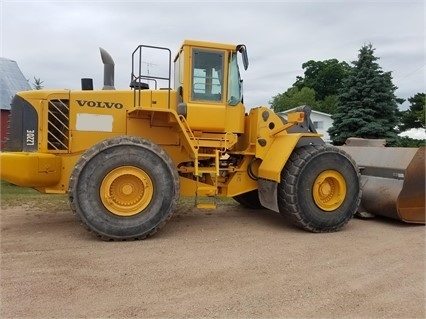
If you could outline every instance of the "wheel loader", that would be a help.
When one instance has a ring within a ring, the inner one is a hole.
[[[100,90],[93,90],[93,79],[83,78],[81,90],[43,90],[18,92],[12,101],[7,152],[1,153],[1,178],[17,185],[34,188],[43,193],[68,193],[71,209],[85,227],[104,240],[120,240],[143,239],[156,233],[171,217],[181,196],[192,196],[198,209],[215,209],[219,197],[232,198],[247,208],[265,208],[279,213],[299,228],[313,232],[330,232],[340,230],[353,217],[361,201],[360,173],[356,163],[344,150],[325,144],[311,122],[309,107],[300,107],[285,117],[277,114],[267,107],[257,107],[246,110],[243,101],[243,83],[239,69],[247,69],[249,64],[246,46],[185,40],[174,58],[168,48],[140,44],[131,54],[132,66],[129,90],[116,90],[114,86],[114,60],[105,50],[101,49],[101,57],[104,64],[104,87]],[[144,68],[152,56],[164,58],[164,74],[157,74]]]

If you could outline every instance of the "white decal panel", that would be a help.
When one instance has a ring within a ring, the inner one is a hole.
[[[111,115],[92,114],[84,113],[77,113],[76,124],[76,131],[86,131],[109,132],[113,132],[113,116]]]

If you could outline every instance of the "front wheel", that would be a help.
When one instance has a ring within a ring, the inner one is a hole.
[[[280,213],[298,227],[313,232],[330,232],[339,230],[353,217],[359,205],[361,196],[359,177],[359,171],[355,163],[347,153],[335,147],[322,145],[309,145],[294,150],[281,174],[281,181],[278,186],[278,204]]]
[[[69,197],[72,210],[86,227],[104,240],[117,240],[142,239],[153,234],[164,225],[171,216],[178,200],[179,194],[179,177],[171,159],[160,147],[148,140],[140,138],[123,136],[105,140],[95,145],[84,153],[78,161],[71,175],[69,190]]]

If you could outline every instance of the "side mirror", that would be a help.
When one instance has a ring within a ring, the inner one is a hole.
[[[249,64],[247,52],[246,46],[244,44],[240,44],[236,46],[236,50],[241,53],[244,69],[247,70]]]

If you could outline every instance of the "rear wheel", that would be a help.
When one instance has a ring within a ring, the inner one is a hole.
[[[330,232],[339,230],[352,218],[356,211],[360,202],[361,195],[358,169],[354,161],[343,151],[335,147],[320,145],[309,145],[295,150],[286,164],[281,174],[281,181],[278,186],[278,203],[280,213],[298,227],[313,232]]]
[[[155,144],[147,140],[135,137],[117,137],[100,142],[84,153],[77,163],[70,178],[69,195],[72,210],[87,228],[103,239],[110,240],[142,239],[153,234],[164,225],[171,216],[176,205],[179,195],[179,177],[171,159],[162,149]]]
[[[238,195],[233,197],[233,199],[243,206],[250,209],[259,209],[263,208],[263,207],[260,202],[258,194],[258,190],[257,189],[249,192]]]

